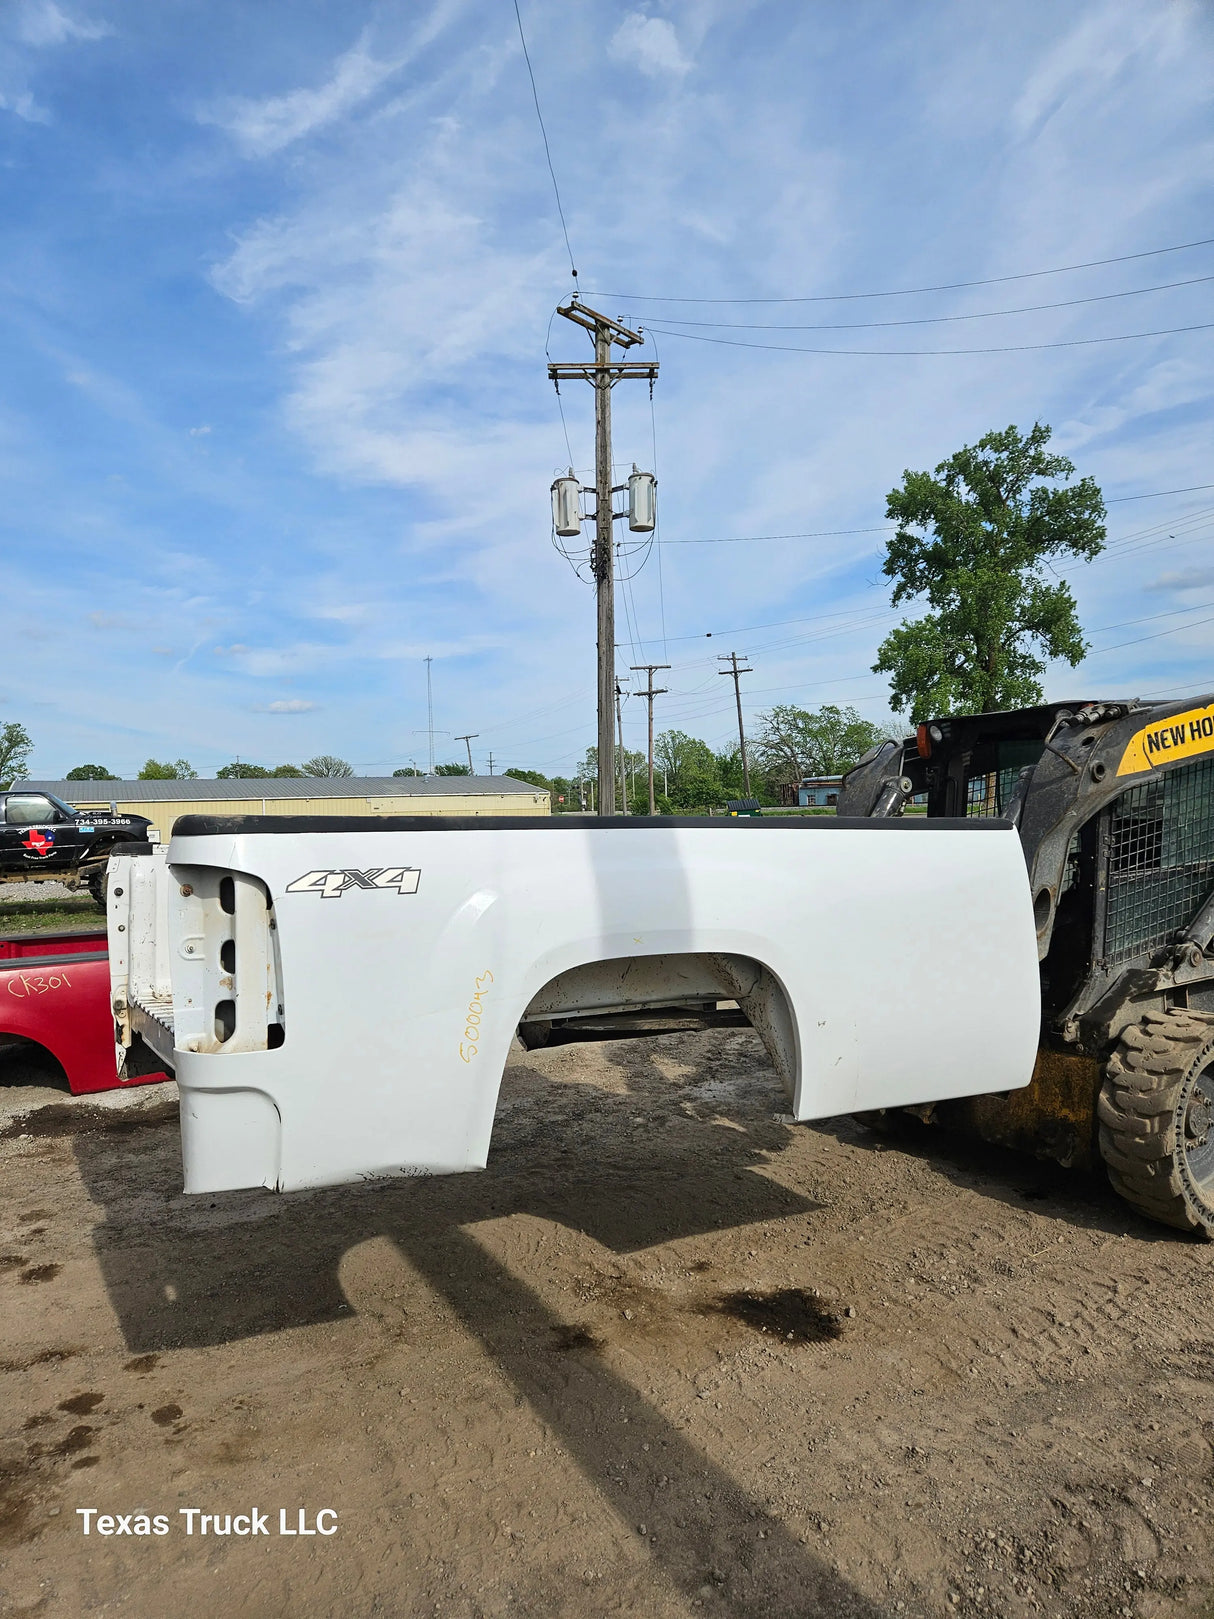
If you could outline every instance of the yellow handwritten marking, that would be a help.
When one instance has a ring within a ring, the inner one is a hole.
[[[482,1000],[488,994],[487,986],[495,980],[491,970],[487,969],[475,979],[475,990],[465,1013],[466,1022],[464,1037],[459,1046],[459,1053],[464,1063],[470,1063],[472,1059],[478,1055],[481,1022]]]
[[[8,992],[16,998],[30,998],[65,987],[71,988],[70,977],[64,972],[48,975],[21,973],[8,980]]]
[[[1214,750],[1214,704],[1206,707],[1186,711],[1140,730],[1131,738],[1124,751],[1117,769],[1118,776],[1142,772],[1175,759],[1189,758]]]

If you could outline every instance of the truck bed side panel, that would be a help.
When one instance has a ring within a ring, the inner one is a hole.
[[[201,868],[250,874],[266,886],[281,956],[282,1044],[266,1050],[184,1049],[178,1020],[177,1076],[181,1087],[186,1190],[199,1192],[240,1185],[315,1186],[375,1176],[472,1169],[485,1164],[501,1074],[521,1012],[544,985],[565,970],[595,961],[680,952],[749,958],[767,968],[787,998],[796,1047],[790,1111],[800,1119],[1019,1087],[1030,1079],[1037,1042],[1040,997],[1027,875],[1014,829],[993,824],[823,821],[794,823],[632,823],[625,826],[428,823],[423,829],[265,830],[174,837],[169,856],[174,883]],[[194,913],[175,915],[174,998],[196,999],[200,980],[181,952],[205,951],[205,928]]]

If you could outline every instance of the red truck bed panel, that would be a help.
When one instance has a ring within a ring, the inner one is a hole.
[[[104,927],[67,932],[0,935],[0,961],[30,957],[55,956],[94,952],[105,952],[107,948],[107,935]]]
[[[0,938],[0,1046],[8,1034],[38,1042],[62,1064],[72,1093],[80,1094],[164,1081],[170,1077],[162,1071],[121,1080],[116,1071],[114,1022],[110,1006],[110,980],[105,931],[87,933],[22,935]]]

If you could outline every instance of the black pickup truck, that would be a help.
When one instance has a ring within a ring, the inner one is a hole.
[[[59,880],[71,888],[87,887],[94,900],[104,908],[106,870],[109,853],[116,844],[126,841],[146,841],[150,821],[143,816],[78,811],[47,792],[18,789],[0,793],[0,884],[25,881]]]

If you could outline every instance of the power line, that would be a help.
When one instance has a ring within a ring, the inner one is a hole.
[[[1042,350],[1136,340],[1206,330],[1214,326],[1212,322],[1173,328],[1110,336],[1039,343],[938,350],[843,350],[801,346],[753,343],[742,340],[718,338],[662,327],[656,328],[662,335],[697,342],[778,352],[789,352],[822,355],[887,357],[910,357],[983,355]]]
[[[1188,624],[1178,626],[1127,642],[1115,644],[1114,646],[1095,649],[1085,656],[1098,656],[1113,650],[1118,650],[1182,632],[1186,630],[1203,626],[1214,622],[1214,616]]]
[[[679,320],[679,325],[703,328],[784,331],[840,331],[950,323],[1061,309],[1205,283],[1214,280],[1214,274],[1154,286],[1002,310],[853,323],[828,323],[805,325]]]
[[[675,545],[762,542],[845,536],[891,532],[896,525],[887,524],[870,527],[823,531],[804,531],[780,534],[698,538],[662,541],[667,545]],[[1117,497],[1105,497],[1105,505],[1151,499],[1214,488],[1214,483]],[[1186,518],[1180,517],[1176,522],[1183,522]],[[1157,525],[1164,528],[1170,525]]]
[[[887,524],[882,526],[828,531],[807,531],[803,532],[767,535],[754,535],[698,539],[669,540],[663,543],[670,544],[741,543],[755,541],[767,541],[831,537],[850,535],[891,532],[895,525]]]
[[[1157,498],[1164,496],[1182,493],[1195,492],[1214,488],[1214,484],[1196,486],[1187,486],[1183,488],[1119,497],[1112,497],[1106,500],[1105,505],[1109,504]]]
[[[541,132],[547,164],[552,182],[562,230],[574,280],[576,285],[578,273],[571,247],[548,140],[541,109],[534,75],[525,37],[518,0],[513,0],[520,39],[531,85],[537,118]]]
[[[1214,237],[1141,252],[1034,271],[961,282],[875,292],[769,298],[705,298],[601,292],[597,296],[644,302],[710,304],[786,304],[849,301],[887,297],[919,295],[930,292],[958,290],[1036,278],[1153,257],[1214,244]]]

